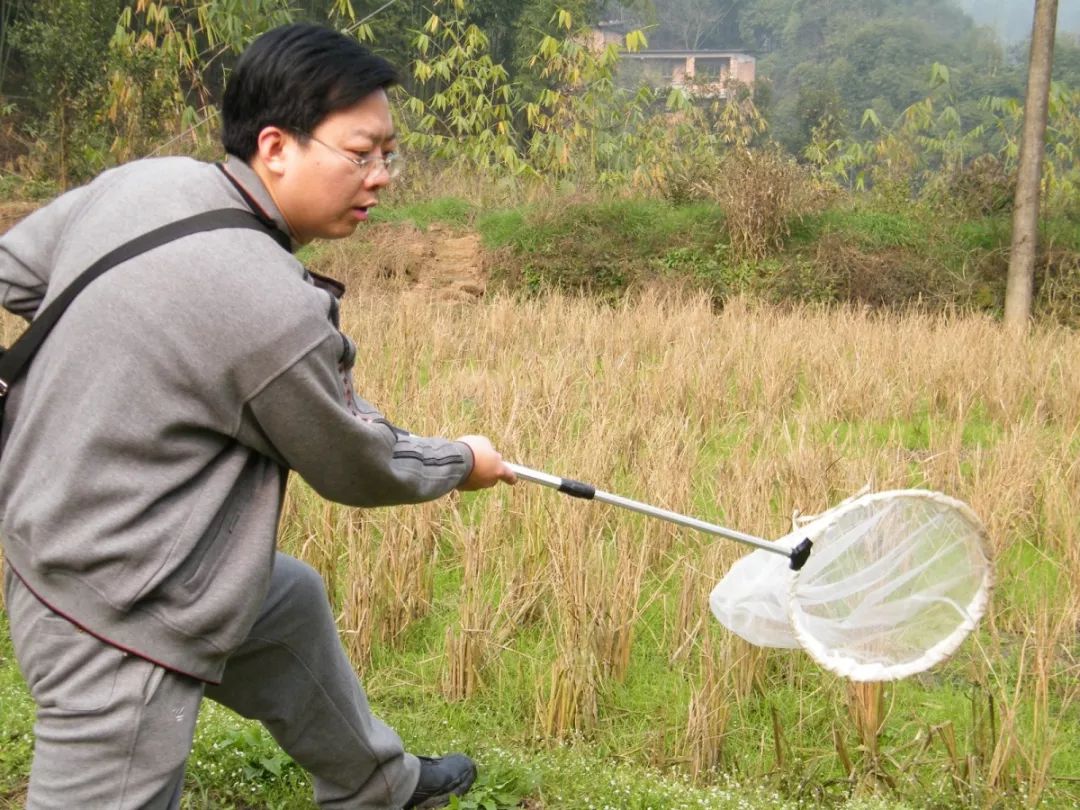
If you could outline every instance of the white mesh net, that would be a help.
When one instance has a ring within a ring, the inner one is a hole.
[[[803,647],[825,668],[856,681],[896,680],[924,670],[950,655],[976,625],[986,608],[992,572],[984,550],[985,531],[975,514],[961,502],[938,493],[920,490],[902,490],[869,494],[844,503],[777,542],[791,548],[806,537],[815,543],[808,561],[800,572],[789,571],[787,558],[759,550],[737,561],[709,597],[713,612],[726,627],[756,645],[777,647]]]

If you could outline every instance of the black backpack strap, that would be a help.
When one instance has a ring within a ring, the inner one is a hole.
[[[285,237],[285,243],[281,243],[283,248],[291,252],[291,243],[287,234],[280,230],[276,222],[266,214],[262,206],[240,182],[228,171],[223,163],[217,162],[215,166],[236,190],[246,203],[255,217],[265,225]]]
[[[289,236],[269,222],[247,210],[228,208],[205,212],[162,226],[123,244],[99,259],[75,279],[43,310],[39,313],[25,331],[0,358],[0,416],[2,412],[4,400],[13,384],[18,381],[50,332],[73,299],[89,284],[108,270],[143,253],[170,242],[195,233],[230,228],[245,228],[260,231],[272,237],[286,252],[291,249]]]

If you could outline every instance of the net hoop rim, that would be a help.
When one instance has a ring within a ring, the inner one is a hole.
[[[789,584],[788,620],[800,645],[820,666],[833,673],[853,681],[866,682],[899,680],[926,670],[949,657],[976,627],[987,608],[993,584],[993,570],[988,552],[989,538],[984,525],[967,503],[940,492],[923,489],[898,489],[866,494],[845,502],[819,517],[810,526],[818,535],[846,514],[873,502],[901,498],[914,498],[933,501],[956,510],[975,530],[972,537],[984,563],[983,576],[979,588],[965,609],[966,616],[950,634],[913,660],[886,667],[879,664],[858,663],[852,658],[833,654],[806,630],[800,619],[801,613],[796,595],[800,572],[794,572]]]

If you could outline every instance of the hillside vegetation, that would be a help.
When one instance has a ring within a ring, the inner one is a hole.
[[[723,207],[711,201],[679,204],[648,198],[555,201],[545,200],[501,209],[472,203],[462,198],[441,197],[418,203],[389,203],[375,212],[373,227],[357,236],[368,252],[359,261],[390,276],[422,273],[423,256],[409,256],[412,229],[432,229],[435,240],[450,234],[478,233],[485,251],[472,263],[489,277],[488,289],[532,295],[546,291],[581,292],[611,302],[649,290],[700,291],[719,309],[730,299],[749,296],[778,304],[843,304],[895,311],[1000,313],[1004,295],[1010,239],[1010,219],[1001,215],[970,218],[941,218],[917,209],[893,211],[871,206],[836,205],[786,221],[782,244],[758,258],[738,252]],[[1080,230],[1067,218],[1047,221],[1042,236],[1044,246],[1036,270],[1035,316],[1040,320],[1071,326],[1080,325]]]

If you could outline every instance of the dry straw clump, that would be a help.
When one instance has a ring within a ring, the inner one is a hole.
[[[778,149],[753,150],[735,147],[721,158],[714,174],[696,184],[695,192],[703,198],[717,203],[723,211],[732,253],[737,260],[760,260],[771,250],[778,249],[789,234],[791,221],[817,208],[827,199],[827,190],[814,180],[808,171]]]
[[[465,523],[460,513],[455,513],[453,536],[460,544],[459,555],[462,565],[462,579],[458,619],[447,626],[445,641],[446,664],[442,682],[442,693],[448,700],[468,699],[484,685],[490,667],[515,633],[535,622],[542,595],[542,569],[545,563],[541,550],[527,543],[512,547],[503,542],[505,536],[520,530],[520,518],[506,515],[504,503],[494,499],[484,501],[485,516],[470,523]]]

